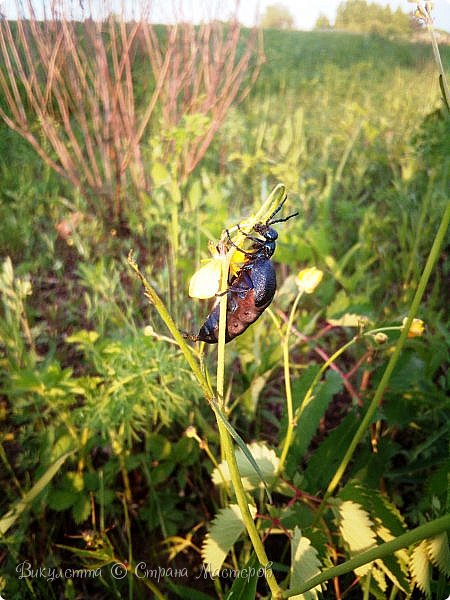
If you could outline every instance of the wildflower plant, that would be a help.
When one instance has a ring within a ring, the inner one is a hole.
[[[379,576],[384,578],[388,556],[421,540],[443,535],[450,524],[450,516],[441,517],[406,533],[403,526],[397,529],[397,535],[384,536],[366,512],[371,500],[355,488],[351,501],[341,493],[339,497],[333,497],[358,446],[369,427],[407,339],[424,333],[424,323],[415,316],[443,238],[450,214],[449,208],[444,216],[408,315],[401,325],[366,330],[368,321],[353,314],[345,322],[347,327],[352,324],[358,329],[356,335],[330,356],[316,373],[299,404],[294,408],[290,368],[290,338],[298,305],[303,295],[314,293],[325,275],[316,267],[305,268],[297,276],[298,290],[285,329],[278,325],[283,352],[287,426],[278,457],[274,451],[259,443],[247,446],[234,429],[227,417],[227,403],[224,391],[226,311],[230,265],[240,259],[234,244],[229,250],[223,242],[213,249],[213,257],[194,275],[190,285],[190,295],[197,297],[220,294],[220,308],[216,386],[212,387],[204,365],[179,331],[164,304],[150,285],[130,253],[129,263],[143,283],[146,297],[153,304],[179,346],[216,418],[223,462],[219,464],[211,456],[211,450],[194,429],[189,432],[210,457],[215,466],[213,481],[224,489],[229,499],[237,502],[218,512],[204,543],[202,555],[212,574],[217,572],[242,532],[246,531],[273,598],[278,599],[310,591],[316,599],[317,591],[329,579],[350,571],[366,576],[366,589],[370,588],[370,565],[374,560],[381,566]],[[363,418],[348,440],[348,445],[322,499],[297,492],[311,510],[314,524],[320,523],[325,511],[334,510],[344,542],[350,550],[350,559],[338,566],[322,570],[322,561],[310,539],[304,536],[299,528],[286,532],[291,539],[290,589],[283,591],[275,576],[263,542],[271,530],[262,538],[254,517],[261,516],[256,505],[263,502],[258,490],[266,489],[271,503],[271,491],[286,494],[290,484],[284,480],[286,463],[297,429],[308,427],[305,418],[310,407],[317,403],[316,394],[322,377],[338,358],[352,346],[363,340],[371,340],[378,346],[391,347],[389,335],[393,330],[400,333],[383,375]],[[285,193],[284,186],[278,185],[261,208],[239,228],[233,240],[237,247],[245,243],[245,234],[249,234],[254,224],[266,220]],[[355,546],[355,526],[361,534],[362,528],[356,525],[359,521],[365,525],[367,536]],[[399,581],[387,574],[404,591],[409,586],[406,580]],[[233,440],[240,447],[236,452]]]

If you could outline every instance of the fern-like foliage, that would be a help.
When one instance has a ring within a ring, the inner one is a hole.
[[[214,519],[202,547],[202,558],[209,572],[213,575],[218,574],[228,553],[241,534],[244,530],[244,525],[238,504],[232,504],[227,507],[220,510]],[[249,505],[250,512],[254,518],[256,512],[256,507]]]

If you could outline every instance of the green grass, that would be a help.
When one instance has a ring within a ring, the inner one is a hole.
[[[232,107],[199,168],[183,186],[160,179],[149,196],[130,200],[123,227],[114,231],[91,210],[83,196],[58,179],[17,135],[0,123],[0,254],[2,258],[0,335],[2,496],[0,519],[16,506],[21,518],[10,524],[1,542],[5,551],[0,588],[5,598],[75,597],[88,591],[90,597],[192,597],[193,590],[224,597],[232,581],[197,581],[201,568],[200,547],[213,516],[227,503],[226,491],[213,486],[210,475],[221,459],[215,420],[178,347],[170,342],[163,321],[147,303],[125,260],[133,247],[150,283],[165,302],[181,330],[194,331],[208,312],[208,304],[187,297],[188,279],[208,255],[207,242],[258,209],[270,190],[281,181],[289,192],[286,211],[300,210],[299,217],[279,226],[276,255],[279,291],[273,305],[244,335],[227,346],[225,396],[229,395],[229,421],[247,443],[257,439],[280,456],[287,426],[284,373],[291,372],[293,412],[297,415],[304,397],[314,398],[295,431],[285,466],[286,484],[275,484],[275,506],[268,508],[257,487],[250,494],[265,518],[257,521],[280,583],[290,567],[289,538],[269,531],[300,528],[311,541],[323,569],[352,556],[348,521],[341,515],[342,503],[353,501],[373,522],[378,544],[387,539],[380,522],[395,536],[448,513],[448,382],[444,367],[448,356],[446,297],[447,258],[441,250],[416,316],[426,321],[425,336],[407,340],[381,400],[377,391],[400,334],[398,328],[408,313],[448,201],[450,120],[440,110],[440,94],[430,46],[350,34],[266,31],[266,61],[254,89],[242,105]],[[348,313],[368,318],[368,329],[396,327],[383,347],[368,336],[357,339],[335,362],[338,371],[317,375],[324,362],[355,336],[356,328],[326,325]],[[16,566],[25,560],[38,567],[103,568],[102,576],[85,582],[74,577],[50,583],[46,578],[18,580]],[[141,560],[149,565],[188,569],[186,579],[112,578],[108,567],[116,561],[135,565]],[[294,274],[311,265],[324,270],[324,279],[314,294],[304,295],[292,317],[295,329],[289,333],[284,326],[297,295]],[[436,597],[444,597],[445,570],[425,547],[416,549],[414,560],[424,560],[430,576],[419,581]],[[386,563],[388,592],[403,598],[412,578],[402,557]],[[316,512],[354,439],[361,441],[320,520]],[[371,579],[367,574],[346,598],[385,597],[379,569]],[[239,569],[252,559],[252,546],[245,540],[228,555],[229,564]],[[77,210],[84,216],[67,240],[54,227]],[[154,127],[143,144],[150,170],[160,168],[154,153],[158,130]],[[376,412],[361,440],[356,431],[375,398]],[[203,356],[202,372],[214,371],[215,351]],[[355,582],[351,571],[340,578],[341,593]],[[340,597],[330,580],[326,598]],[[449,65],[450,48],[442,47],[443,64]],[[288,361],[283,363],[283,344],[289,346]],[[189,426],[197,428],[194,436],[183,436]],[[55,463],[69,452],[57,474]],[[175,188],[180,195],[178,205],[171,199]],[[258,589],[267,594],[261,578]]]

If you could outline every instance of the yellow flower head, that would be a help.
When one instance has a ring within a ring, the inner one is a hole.
[[[308,294],[310,294],[314,292],[316,288],[320,283],[323,277],[323,271],[315,267],[311,267],[300,271],[297,276],[297,285],[299,286],[300,290]]]
[[[408,338],[410,338],[419,337],[423,335],[425,326],[424,322],[420,319],[414,318],[411,323],[410,328],[408,332]],[[403,320],[402,325],[403,329],[405,327],[407,320],[406,316]]]
[[[205,264],[191,277],[189,288],[189,296],[195,298],[204,299],[213,297],[219,290],[223,257],[217,256],[207,260]]]
[[[220,285],[220,281],[223,262],[225,259],[225,252],[221,253],[220,248],[215,246],[211,241],[208,246],[213,257],[201,262],[205,263],[195,272],[190,281],[189,290],[189,295],[194,298],[203,299],[211,298],[218,293]],[[230,271],[233,276],[237,275],[246,261],[246,255],[242,252],[236,249],[231,258],[230,265]]]

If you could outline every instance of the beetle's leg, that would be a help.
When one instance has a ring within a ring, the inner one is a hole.
[[[214,295],[217,297],[223,296],[229,292],[233,292],[238,294],[242,293],[247,292],[254,287],[250,276],[245,271],[245,265],[242,270],[243,271],[242,277],[242,281],[237,285],[230,284],[230,285],[226,291],[217,293]]]
[[[230,244],[243,254],[248,257],[252,257],[255,253],[256,252],[250,252],[242,249],[234,243],[231,237],[228,229],[226,229],[226,233]],[[246,234],[240,230],[239,225],[237,225],[238,228],[241,233],[247,237],[251,238],[256,240],[256,239]],[[256,241],[262,243],[261,239]]]
[[[265,243],[265,240],[261,240],[261,239],[254,236],[250,235],[246,233],[241,229],[239,224],[236,226],[240,233],[243,235],[247,238],[252,240],[253,241],[262,245]],[[256,224],[253,228],[257,231],[259,230],[256,228],[258,224]]]
[[[179,332],[181,333],[183,338],[188,340],[191,341],[198,341],[198,335],[192,332],[182,331]]]

